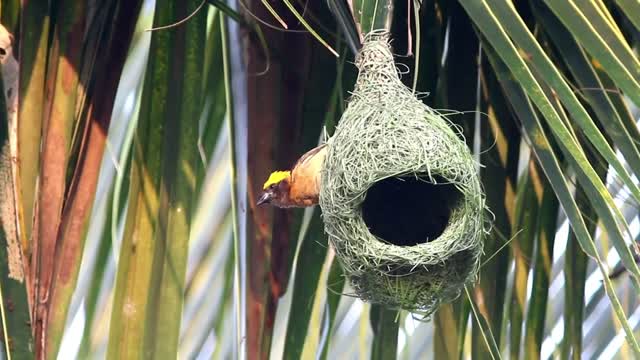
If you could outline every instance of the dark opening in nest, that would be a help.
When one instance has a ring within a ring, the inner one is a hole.
[[[362,206],[364,221],[372,234],[392,244],[400,246],[411,246],[431,241],[440,236],[445,229],[454,208],[458,205],[462,195],[454,185],[446,183],[444,179],[435,176],[436,183],[427,182],[426,177],[420,178],[413,176],[393,177],[379,181],[369,188]]]

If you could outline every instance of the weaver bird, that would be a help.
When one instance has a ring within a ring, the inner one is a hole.
[[[299,159],[291,170],[287,171],[276,171],[272,173],[264,184],[262,193],[256,205],[268,203],[274,206],[282,208],[297,207],[309,207],[317,204],[319,197],[322,164],[326,155],[326,143],[307,152]]]

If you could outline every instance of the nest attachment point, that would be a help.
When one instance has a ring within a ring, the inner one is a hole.
[[[437,112],[425,105],[399,80],[387,34],[373,33],[368,35],[356,61],[359,73],[354,91],[334,135],[328,142],[328,151],[323,165],[320,201],[326,231],[340,261],[358,296],[367,301],[429,315],[443,302],[449,302],[458,297],[464,285],[476,279],[485,229],[485,203],[474,160],[467,146],[452,129],[448,121]]]

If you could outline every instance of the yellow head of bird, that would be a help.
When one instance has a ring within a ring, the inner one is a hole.
[[[276,184],[289,177],[290,175],[290,171],[276,171],[271,173],[269,177],[263,186],[263,190],[265,190],[271,186],[272,185]]]
[[[274,200],[277,204],[281,199],[282,197],[286,195],[284,188],[282,186],[278,185],[290,177],[290,171],[274,171],[269,177],[263,186],[263,191],[257,203],[259,205],[266,203],[272,203]]]

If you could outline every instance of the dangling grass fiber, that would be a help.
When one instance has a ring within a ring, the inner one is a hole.
[[[459,296],[465,284],[473,282],[477,276],[486,223],[485,202],[473,157],[463,140],[453,131],[449,122],[437,112],[423,104],[400,80],[395,65],[387,33],[374,32],[367,35],[361,51],[356,58],[359,75],[348,106],[332,138],[328,140],[328,152],[323,167],[320,200],[326,231],[340,261],[358,296],[364,300],[414,312],[427,317],[435,311],[440,303],[452,301]]]

